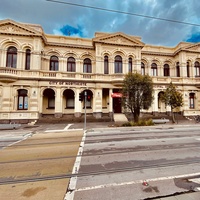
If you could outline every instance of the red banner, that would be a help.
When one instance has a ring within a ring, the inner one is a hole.
[[[122,93],[112,93],[111,96],[113,98],[121,98],[122,97]]]

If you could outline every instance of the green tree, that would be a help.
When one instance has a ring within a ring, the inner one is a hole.
[[[138,73],[129,73],[125,75],[125,77],[123,81],[122,94],[123,94],[122,103],[123,106],[126,110],[127,108],[130,110],[134,117],[134,121],[137,122],[139,121],[140,110],[143,109],[148,109],[151,105],[153,101],[153,83],[151,77],[148,75],[142,75]]]
[[[183,106],[183,96],[181,92],[180,94],[180,92],[176,90],[176,88],[171,81],[170,84],[164,93],[161,97],[161,99],[164,103],[165,101],[165,105],[169,105],[171,107],[172,117],[172,122],[174,123],[176,122],[175,117],[175,113],[174,111]]]

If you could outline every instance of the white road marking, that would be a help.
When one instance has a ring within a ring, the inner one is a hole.
[[[66,130],[72,125],[74,124],[69,124],[63,129]]]
[[[74,124],[68,124],[64,129],[52,130],[48,130],[44,131],[47,133],[58,132],[73,131],[82,130],[84,129],[70,129],[68,128]]]
[[[144,181],[144,180],[138,180],[134,181],[121,183],[116,183],[100,185],[95,186],[91,187],[87,187],[81,188],[74,190],[77,192],[91,190],[99,189],[104,188],[106,188],[120,186],[136,184],[142,184]],[[146,182],[150,182],[166,180],[178,178],[184,178],[192,176],[199,176],[200,174],[200,173],[194,173],[190,174],[180,175],[174,176],[162,177],[151,179],[147,179],[145,180]],[[191,179],[189,180],[193,180],[195,179]]]
[[[80,155],[76,157],[75,163],[73,167],[72,174],[74,174],[78,173],[80,166],[81,160],[81,156],[83,151],[85,138],[86,136],[86,131],[84,131],[84,132],[81,143],[80,142],[80,146],[78,152],[77,156],[78,155]],[[77,176],[73,176],[75,177],[70,178],[70,183],[69,181],[68,190],[67,188],[68,192],[65,195],[65,196],[64,200],[73,200],[74,198],[75,191],[77,182]]]

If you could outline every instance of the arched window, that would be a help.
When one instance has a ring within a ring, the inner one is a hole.
[[[92,67],[91,60],[89,58],[85,58],[87,59],[84,59],[83,68],[83,72],[86,73],[92,73]]]
[[[108,56],[104,56],[104,74],[109,74],[109,65]]]
[[[21,90],[18,90],[18,105],[17,109],[20,110],[27,110],[28,108],[28,101],[27,90],[23,89],[19,89]]]
[[[194,109],[195,107],[194,103],[195,101],[195,93],[190,93],[189,96],[189,107],[190,109]]]
[[[170,76],[170,69],[168,64],[164,64],[164,76]]]
[[[118,55],[118,56],[115,57],[115,73],[122,73],[122,57]]]
[[[76,65],[75,58],[71,57],[70,56],[67,60],[67,71],[70,72],[75,72],[76,70]]]
[[[194,65],[195,69],[195,76],[198,77],[200,76],[200,64],[197,60],[195,63],[195,67]]]
[[[7,51],[7,56],[6,67],[16,68],[17,64],[17,49],[14,47],[9,47]]]
[[[179,77],[180,77],[180,66],[178,61],[176,64],[176,76]]]
[[[153,76],[157,76],[157,64],[156,63],[152,63],[151,66],[151,75]]]
[[[191,63],[187,62],[187,77],[190,77],[190,64]]]
[[[142,61],[141,63],[141,74],[144,75],[145,75],[145,65]]]
[[[31,54],[31,50],[29,49],[26,50],[25,61],[25,70],[30,70],[30,62]]]
[[[59,66],[58,57],[56,56],[51,56],[50,61],[50,71],[58,71],[58,64]]]
[[[132,58],[129,58],[129,63],[128,67],[129,65],[128,72],[132,72]]]

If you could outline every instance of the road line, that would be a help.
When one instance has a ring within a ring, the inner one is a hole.
[[[86,131],[84,131],[84,132],[81,143],[80,144],[80,145],[77,156],[75,162],[74,166],[73,167],[72,174],[77,174],[79,170],[81,161],[81,156],[83,151],[85,138],[86,138]],[[67,190],[67,194],[66,192],[64,200],[73,200],[74,198],[75,191],[77,182],[77,176],[73,176],[75,177],[71,177],[70,180]]]
[[[63,129],[66,130],[72,125],[74,124],[69,124]]]
[[[114,187],[121,186],[137,184],[141,184],[145,181],[143,180],[138,180],[134,181],[121,183],[113,183],[101,185],[99,185],[92,187],[86,187],[77,189],[74,191],[78,192],[90,190],[94,190],[104,188]],[[180,178],[184,178],[192,176],[199,176],[200,174],[200,173],[194,173],[190,174],[180,175],[174,176],[162,177],[151,179],[145,179],[146,182],[151,182],[167,180],[171,179]],[[194,180],[193,178],[192,180]]]

